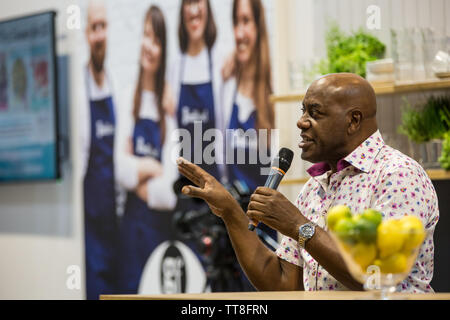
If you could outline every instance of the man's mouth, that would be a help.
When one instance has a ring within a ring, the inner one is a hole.
[[[308,147],[314,143],[314,140],[311,138],[305,135],[302,135],[302,139],[304,139],[299,143],[299,147],[302,148]]]

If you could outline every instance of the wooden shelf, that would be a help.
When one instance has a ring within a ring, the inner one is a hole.
[[[426,171],[428,175],[431,180],[450,180],[450,171],[446,171],[442,169],[428,169]]]
[[[450,180],[450,171],[446,171],[442,169],[427,169],[426,172],[431,180]],[[304,184],[310,179],[308,178],[297,178],[293,179],[286,179],[281,181],[281,185],[295,185]]]
[[[437,79],[438,80],[430,80],[418,82],[409,81],[405,82],[387,83],[380,84],[372,83],[372,85],[377,95],[384,95],[400,93],[413,92],[431,90],[436,90],[450,88],[450,79],[441,80]],[[270,99],[272,103],[283,102],[300,102],[305,97],[305,92],[297,94],[290,94],[272,95]]]

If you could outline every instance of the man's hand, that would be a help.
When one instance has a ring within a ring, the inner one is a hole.
[[[178,168],[179,172],[187,178],[197,186],[186,186],[182,188],[182,193],[189,196],[203,199],[209,206],[213,213],[222,218],[229,212],[232,212],[239,205],[229,192],[212,176],[196,165],[181,157],[177,159]]]
[[[296,239],[298,232],[298,226],[307,222],[306,218],[299,211],[287,198],[278,191],[265,187],[258,187],[251,197],[247,213],[248,217],[255,221],[260,221],[283,234]]]

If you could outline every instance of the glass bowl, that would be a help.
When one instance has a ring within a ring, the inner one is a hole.
[[[422,222],[416,216],[405,216],[399,219],[387,219],[377,223],[362,221],[360,214],[352,217],[343,218],[347,220],[337,225],[330,233],[352,277],[364,285],[364,289],[374,293],[373,298],[380,299],[388,299],[395,298],[390,294],[396,291],[396,286],[408,276],[416,260],[420,248],[426,236]]]

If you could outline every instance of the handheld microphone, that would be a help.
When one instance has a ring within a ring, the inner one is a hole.
[[[277,189],[281,181],[290,167],[294,155],[293,151],[287,148],[281,148],[279,152],[277,158],[276,156],[272,162],[271,169],[264,186],[275,190]],[[259,223],[254,221],[250,219],[250,222],[247,228],[252,232]]]

